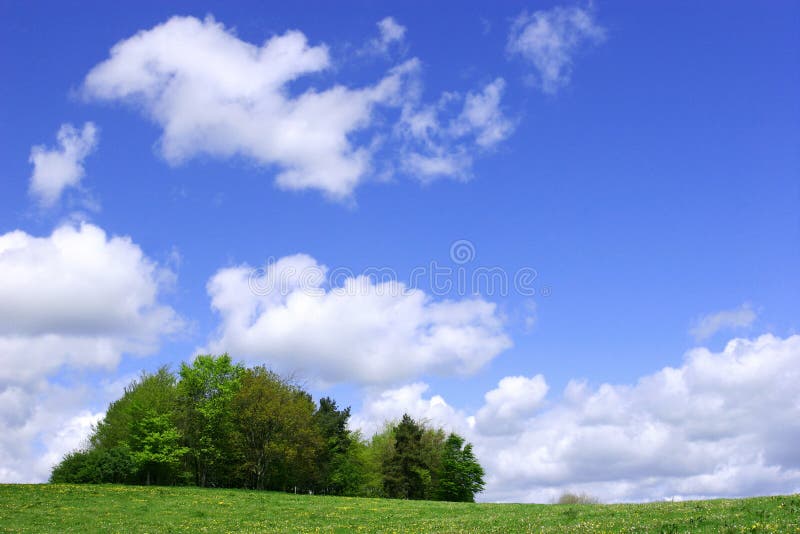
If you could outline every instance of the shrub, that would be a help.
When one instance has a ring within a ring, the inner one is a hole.
[[[108,449],[100,449],[78,450],[67,454],[61,462],[53,469],[50,480],[54,483],[130,483],[134,475],[135,468],[130,451],[125,445]]]
[[[599,500],[595,497],[584,493],[579,493],[565,492],[557,499],[557,504],[598,504]]]

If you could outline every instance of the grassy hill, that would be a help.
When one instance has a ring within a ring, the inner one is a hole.
[[[238,531],[253,532],[522,532],[757,532],[800,533],[800,495],[741,499],[629,505],[556,505],[474,504],[294,495],[270,492],[169,487],[42,485],[0,485],[0,531],[19,532],[49,531],[54,532],[168,532],[189,531],[226,532]]]

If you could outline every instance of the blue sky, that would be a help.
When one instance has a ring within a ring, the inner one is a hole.
[[[386,310],[385,329],[347,321],[363,301],[318,300],[281,318],[299,321],[309,337],[335,348],[337,323],[305,321],[316,305],[334,315],[344,310],[342,333],[377,337],[419,355],[419,364],[393,361],[406,371],[360,376],[361,358],[394,358],[393,352],[371,337],[343,363],[301,342],[302,375],[315,394],[331,394],[353,407],[364,430],[406,409],[464,432],[490,455],[492,436],[505,435],[522,450],[532,450],[525,433],[536,427],[581,441],[591,424],[577,416],[569,429],[546,425],[571,404],[564,389],[583,380],[599,399],[603,384],[614,384],[619,396],[632,395],[638,381],[670,366],[692,375],[691,349],[702,346],[716,359],[737,358],[785,377],[788,370],[747,355],[797,362],[800,289],[800,88],[799,6],[788,2],[616,3],[350,3],[139,3],[121,8],[109,4],[5,2],[1,8],[0,63],[5,74],[0,107],[0,236],[18,230],[30,238],[51,239],[56,228],[105,232],[100,245],[125,235],[146,260],[131,257],[130,274],[141,286],[109,289],[140,291],[136,333],[95,323],[96,313],[71,330],[58,313],[72,288],[31,296],[31,324],[13,318],[19,284],[9,273],[32,272],[30,287],[43,287],[72,271],[31,252],[24,261],[0,248],[7,325],[0,335],[33,344],[46,334],[112,340],[116,347],[90,361],[65,353],[35,373],[7,371],[0,382],[0,391],[47,407],[65,395],[63,420],[76,421],[67,432],[75,442],[131,373],[188,360],[199,348],[230,350],[233,356],[291,371],[290,350],[296,340],[267,330],[242,334],[236,306],[287,311],[291,304],[248,301],[240,281],[221,283],[217,296],[235,301],[213,309],[209,283],[215,276],[301,253],[312,257],[311,264],[362,272],[371,267],[390,267],[406,285],[414,268],[436,262],[454,267],[449,248],[456,240],[469,240],[476,255],[464,268],[536,269],[535,295],[435,294],[424,282],[419,288],[429,300],[402,316]],[[735,454],[718,452],[655,485],[634,482],[658,470],[651,461],[637,463],[636,474],[612,468],[591,478],[574,474],[594,454],[577,447],[544,455],[568,475],[510,474],[504,459],[489,459],[487,500],[545,500],[565,488],[581,487],[620,500],[786,491],[800,488],[800,457],[760,451],[750,442]],[[0,479],[37,481],[64,446],[36,415],[5,420],[21,444],[0,454]],[[56,151],[60,125],[74,124],[73,141],[89,141],[77,161],[80,176],[48,200],[33,189],[33,147]],[[269,40],[286,47],[290,68],[305,60],[318,65],[281,79],[278,93],[265,83],[249,92],[241,87],[279,69],[269,59],[237,69],[240,47],[259,47]],[[315,145],[314,120],[336,110],[363,116],[341,130],[346,149]],[[523,425],[513,431],[481,431],[480,414],[491,414],[489,390],[512,404]],[[355,91],[340,102],[298,117],[287,111],[309,92],[323,93],[335,86]],[[417,59],[396,88],[355,109],[359,95]],[[211,68],[196,35],[213,36],[232,46],[218,69]],[[164,78],[142,90],[136,64],[140,53],[165,66]],[[421,154],[459,167],[447,176],[427,174],[412,163]],[[411,119],[433,109],[438,123],[415,136]],[[142,31],[142,48],[110,56],[110,48]],[[415,328],[434,330],[453,326],[456,336],[419,341]],[[704,480],[728,468],[737,482],[722,490]],[[305,35],[304,53],[277,39],[290,29]],[[547,395],[537,382],[502,383],[504,377],[537,377],[546,379]],[[367,161],[362,172],[337,171],[360,156]],[[197,18],[183,29],[167,22],[175,15]],[[405,319],[421,321],[403,335],[392,327]],[[280,140],[296,126],[302,138],[290,147]],[[285,120],[274,142],[263,143],[279,120]],[[749,350],[722,351],[734,337]],[[26,361],[7,351],[7,369]],[[726,437],[749,433],[739,420]],[[469,325],[452,323],[458,312],[469,315]],[[776,424],[758,435],[775,441]],[[448,298],[453,309],[431,311]],[[92,136],[81,128],[89,121],[97,128]],[[51,323],[32,324],[53,312]],[[796,421],[787,432],[800,436]]]

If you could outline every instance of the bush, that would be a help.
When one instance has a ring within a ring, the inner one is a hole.
[[[579,493],[565,492],[557,499],[557,504],[598,504],[599,500],[595,497],[584,493]]]
[[[52,471],[50,482],[57,483],[89,483],[93,484],[106,483],[131,483],[135,473],[135,466],[130,451],[127,446],[121,446],[108,449],[101,449],[79,450],[67,454],[59,464]]]

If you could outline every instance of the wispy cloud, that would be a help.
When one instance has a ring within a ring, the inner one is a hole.
[[[690,333],[696,340],[701,341],[708,339],[719,331],[750,327],[757,318],[757,313],[753,310],[749,304],[746,303],[737,308],[722,311],[702,316],[696,320],[695,325],[690,329]]]
[[[362,53],[380,55],[384,55],[388,54],[393,46],[401,47],[405,39],[406,27],[400,24],[392,17],[388,16],[378,22],[379,36],[370,40],[362,51]]]
[[[463,98],[463,105],[460,110],[453,110],[453,105],[461,101],[461,97],[453,93],[444,93],[436,105],[422,105],[418,102],[410,103],[404,107],[398,129],[406,142],[403,164],[404,169],[422,182],[427,182],[440,178],[468,179],[474,155],[483,151],[490,151],[512,134],[516,123],[507,116],[501,104],[505,83],[504,78],[497,78],[477,91],[469,91]]]
[[[598,44],[605,39],[606,30],[595,22],[593,10],[577,7],[557,7],[547,10],[537,11],[531,14],[524,12],[517,17],[512,26],[508,39],[507,50],[512,55],[519,55],[532,64],[536,71],[534,80],[544,93],[553,94],[570,82],[574,57],[582,47]]]

